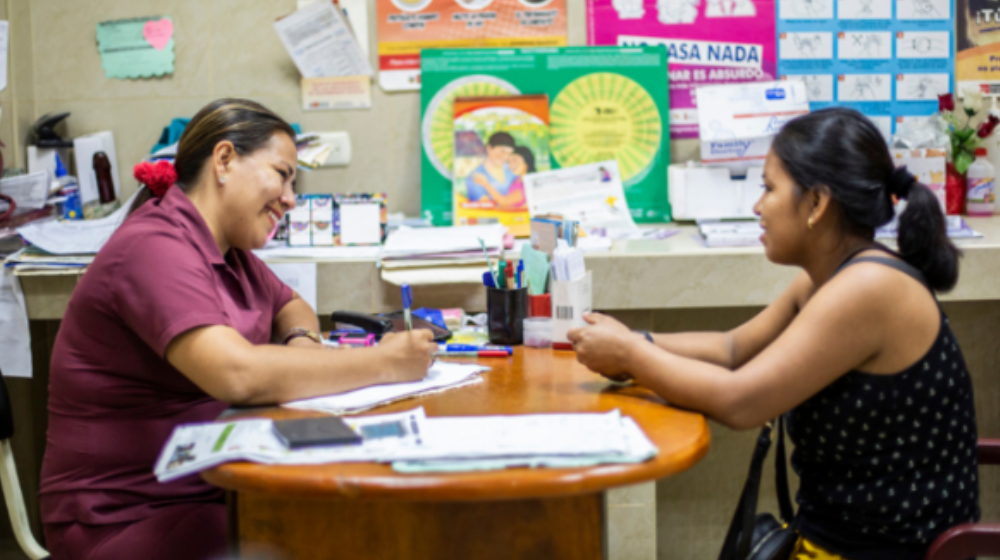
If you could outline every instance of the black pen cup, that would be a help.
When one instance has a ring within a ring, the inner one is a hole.
[[[523,343],[523,321],[527,317],[528,301],[528,288],[512,289],[500,289],[487,287],[487,307],[489,339],[491,344],[502,345],[519,345]]]

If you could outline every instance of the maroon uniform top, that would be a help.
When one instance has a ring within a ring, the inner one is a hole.
[[[222,500],[221,491],[193,476],[163,485],[153,475],[154,463],[173,428],[178,424],[211,421],[228,405],[211,398],[163,358],[173,338],[197,326],[229,325],[254,345],[270,342],[274,316],[292,299],[292,291],[251,253],[232,248],[224,258],[200,213],[180,188],[171,188],[162,200],[151,200],[126,220],[97,256],[74,291],[56,340],[51,365],[48,438],[41,483],[41,512],[44,523],[110,524],[134,521],[151,516],[159,505]]]

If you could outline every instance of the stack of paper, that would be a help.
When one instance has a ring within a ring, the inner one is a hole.
[[[382,280],[397,285],[407,284],[416,285],[470,283],[482,283],[482,274],[488,270],[480,239],[482,239],[490,258],[499,258],[503,251],[506,226],[495,224],[487,225],[428,228],[411,228],[404,226],[389,234],[381,254]]]
[[[465,260],[470,259],[484,261],[480,239],[485,243],[486,248],[491,256],[497,256],[503,251],[503,242],[507,227],[500,224],[486,225],[426,228],[412,228],[404,226],[391,233],[386,241],[382,255],[383,261],[400,260]]]
[[[33,273],[56,274],[65,273],[78,274],[95,259],[95,254],[84,254],[56,255],[34,247],[27,247],[7,257],[4,262],[4,267],[13,269],[16,275],[24,275]]]
[[[292,450],[283,446],[274,434],[272,420],[251,420],[179,426],[174,431],[157,460],[154,472],[162,483],[226,462],[244,460],[268,464],[312,464],[369,461],[392,463],[394,470],[406,472],[457,471],[496,469],[518,466],[578,467],[606,463],[632,463],[644,461],[656,455],[657,450],[631,418],[623,418],[618,410],[600,414],[540,414],[536,415],[426,418],[422,407],[405,413],[344,419],[363,439],[362,443],[353,445],[321,446]]]

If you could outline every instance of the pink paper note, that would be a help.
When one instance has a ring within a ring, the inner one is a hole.
[[[157,50],[163,50],[168,44],[172,37],[173,31],[173,25],[170,19],[166,18],[154,21],[148,21],[144,24],[143,33],[144,38]]]

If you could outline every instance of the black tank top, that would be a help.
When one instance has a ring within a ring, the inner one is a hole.
[[[789,435],[795,446],[791,462],[799,478],[797,529],[804,537],[850,560],[922,560],[928,547],[938,535],[955,525],[980,519],[976,420],[972,383],[961,351],[942,310],[939,332],[930,350],[916,364],[894,375],[877,375],[851,371],[788,413]],[[838,271],[857,262],[876,262],[899,270],[928,286],[919,270],[904,262],[884,257],[862,257],[846,261]]]

